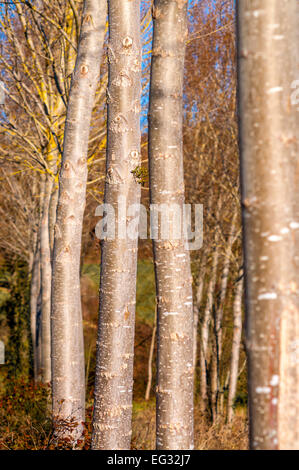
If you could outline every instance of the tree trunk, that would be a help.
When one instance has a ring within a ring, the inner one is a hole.
[[[37,319],[38,299],[40,292],[40,276],[41,272],[40,261],[40,251],[39,242],[38,242],[34,253],[32,270],[30,284],[30,325],[31,333],[32,349],[33,367],[34,377],[37,381],[37,368],[38,370],[37,357]]]
[[[148,379],[145,396],[145,400],[148,401],[150,397],[150,393],[152,385],[152,375],[153,359],[155,343],[156,334],[157,326],[157,306],[155,309],[154,323],[153,326],[152,336],[149,355],[148,366]]]
[[[42,323],[41,325],[42,317],[42,297],[41,282],[38,296],[37,300],[36,323],[36,361],[35,378],[36,382],[38,382],[42,381],[42,374],[41,376],[42,368],[42,340],[41,335]]]
[[[63,153],[59,181],[59,190],[54,242],[52,292],[52,319],[51,326],[52,336],[53,416],[56,435],[70,438],[74,444],[83,432],[82,423],[85,418],[84,350],[80,284],[80,262],[82,227],[85,203],[87,172],[87,158],[90,122],[96,88],[98,83],[106,20],[106,4],[104,0],[85,0],[83,9],[81,29],[78,48],[78,53],[70,90],[65,127]],[[76,422],[73,431],[62,426],[63,420]]]
[[[190,269],[190,259],[185,237],[177,238],[172,233],[167,240],[162,237],[153,241],[157,299],[158,327],[157,341],[158,347],[157,374],[157,425],[156,444],[158,449],[193,449],[193,318],[192,281]],[[156,0],[153,8],[154,24],[150,93],[149,132],[150,204],[166,204],[170,210],[176,206],[182,212],[184,201],[184,183],[182,141],[182,101],[185,42],[187,34],[187,7],[185,2],[173,0]],[[178,221],[174,220],[172,224],[173,233],[177,228]],[[161,219],[158,228],[161,232]]]
[[[51,261],[49,237],[49,206],[53,181],[51,176],[46,175],[45,184],[45,189],[43,199],[43,207],[41,220],[40,237],[40,256],[41,278],[41,334],[40,338],[41,342],[41,378],[44,383],[49,383],[51,380],[51,329],[50,325],[51,307]]]
[[[224,414],[224,394],[225,392],[228,388],[230,375],[230,371],[228,369],[226,375],[226,376],[223,384],[221,390],[219,402],[219,411],[223,416]]]
[[[296,124],[297,108],[291,106],[291,84],[298,76],[298,2],[294,0],[239,0],[238,5],[238,67],[241,168],[245,258],[246,316],[246,341],[248,356],[249,382],[250,449],[299,449],[299,443],[298,329],[299,321],[298,301],[294,298],[298,292],[298,274],[294,263],[295,247],[293,230],[299,227],[294,208],[295,195],[298,190],[298,128]]]
[[[218,371],[222,352],[222,326],[223,312],[227,289],[232,252],[233,245],[236,240],[238,235],[240,234],[240,229],[236,234],[236,229],[237,209],[233,216],[231,226],[231,232],[229,236],[225,250],[225,257],[223,265],[219,302],[216,309],[215,323],[216,325],[216,335],[217,353]]]
[[[34,372],[35,376],[35,381],[38,382],[42,381],[42,292],[41,269],[41,223],[42,219],[44,202],[45,194],[45,187],[46,175],[42,175],[40,182],[39,212],[38,217],[39,215],[38,233],[37,237],[38,241],[38,247],[39,268],[40,270],[38,274],[39,278],[39,288],[37,294],[36,314],[35,323],[35,348],[36,364]]]
[[[222,268],[221,284],[220,291],[219,300],[214,310],[214,348],[212,357],[211,372],[211,392],[213,408],[213,421],[215,421],[218,411],[218,402],[220,390],[220,365],[222,353],[222,325],[224,305],[226,296],[232,250],[233,245],[238,235],[235,233],[237,213],[236,210],[232,218],[231,231],[227,243],[224,256],[225,256]]]
[[[211,339],[211,355],[209,375],[210,381],[210,398],[211,412],[212,422],[215,423],[217,418],[217,411],[218,389],[218,382],[217,359],[217,350],[215,324],[214,325],[214,334]]]
[[[195,373],[197,362],[197,341],[198,333],[199,313],[199,309],[198,305],[194,303],[193,308],[193,363],[194,381],[195,379]]]
[[[227,409],[227,421],[231,422],[233,417],[234,411],[233,406],[237,388],[240,347],[242,331],[242,305],[243,283],[243,278],[238,281],[235,292],[235,297],[233,307],[233,334],[232,347],[230,367],[230,374],[229,387]]]
[[[54,229],[56,221],[56,216],[58,197],[58,188],[57,188],[55,183],[54,182],[52,192],[50,200],[49,213],[49,241],[50,245],[51,261],[53,257],[54,241]]]
[[[207,378],[207,357],[208,351],[209,331],[212,313],[213,303],[213,297],[215,289],[216,280],[217,276],[217,269],[219,253],[218,243],[219,237],[218,229],[216,229],[215,246],[212,261],[211,276],[208,284],[206,305],[203,316],[202,321],[200,335],[200,408],[203,413],[207,410],[208,400],[208,394],[207,387],[208,389]]]
[[[134,337],[137,261],[138,233],[129,233],[126,229],[132,218],[137,220],[139,216],[140,186],[132,173],[140,163],[140,122],[141,64],[140,23],[140,5],[138,0],[108,0],[109,20],[109,36],[108,57],[109,61],[108,106],[108,129],[106,169],[105,202],[115,210],[118,230],[117,237],[102,239],[101,262],[99,326],[98,333],[92,444],[92,449],[130,449],[131,437]],[[128,207],[133,205],[134,213],[128,213]]]
[[[205,272],[205,262],[206,258],[204,254],[201,264],[203,268],[199,274],[199,278],[198,285],[196,291],[196,300],[193,307],[193,319],[194,317],[193,324],[193,359],[194,375],[196,370],[198,349],[197,345],[198,335],[198,327],[200,311],[204,288]]]

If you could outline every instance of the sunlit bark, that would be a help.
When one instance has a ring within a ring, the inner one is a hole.
[[[127,210],[133,204],[138,205],[140,198],[140,187],[133,173],[140,164],[140,121],[141,67],[140,19],[140,0],[108,0],[109,34],[108,56],[109,64],[108,103],[108,128],[106,166],[106,180],[104,201],[115,209],[116,221],[116,237],[102,240],[101,255],[100,304],[97,350],[92,445],[92,449],[130,449],[132,404],[134,340],[138,234],[128,230],[131,219],[138,218],[139,208],[129,214]]]
[[[169,239],[162,239],[160,231],[159,238],[153,241],[156,281],[158,323],[157,336],[158,353],[157,366],[157,417],[156,444],[158,449],[191,449],[193,445],[193,316],[192,283],[190,268],[190,260],[184,237],[176,240],[174,235],[169,234]],[[169,208],[175,204],[182,210],[184,202],[184,182],[182,140],[182,103],[185,42],[187,34],[187,6],[185,1],[177,0],[155,0],[153,9],[154,25],[150,93],[149,128],[150,199],[152,204],[168,204]],[[173,229],[178,221],[171,223]]]
[[[105,0],[86,0],[84,4],[76,65],[73,73],[68,103],[64,138],[63,153],[59,178],[59,189],[54,244],[53,266],[51,331],[52,335],[52,392],[54,425],[56,434],[64,437],[68,435],[75,444],[82,433],[82,423],[85,418],[85,394],[83,333],[80,286],[80,262],[82,227],[86,193],[88,142],[89,138],[91,115],[94,103],[95,92],[99,77],[106,20]],[[71,430],[62,425],[65,420],[74,424]]]

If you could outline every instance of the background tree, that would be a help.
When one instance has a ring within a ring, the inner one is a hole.
[[[83,1],[61,0],[20,3],[25,21],[26,35],[14,2],[1,4],[1,80],[5,83],[6,95],[5,104],[0,106],[0,154],[1,176],[0,193],[1,213],[0,238],[0,329],[7,351],[7,364],[0,367],[0,448],[53,448],[57,445],[51,438],[51,418],[40,396],[47,393],[48,387],[30,382],[32,371],[28,366],[30,341],[29,316],[29,281],[31,285],[32,320],[37,316],[39,326],[41,293],[38,286],[37,266],[40,255],[39,238],[45,180],[53,180],[49,211],[49,244],[52,257],[53,231],[60,164],[63,147],[63,137],[66,107],[77,50]],[[197,358],[194,371],[195,389],[195,448],[205,449],[246,448],[247,402],[246,364],[242,327],[236,392],[231,408],[228,404],[228,394],[232,384],[232,344],[234,333],[234,307],[242,263],[236,106],[235,12],[233,0],[189,0],[188,5],[189,35],[187,39],[184,71],[183,122],[184,175],[186,202],[203,204],[204,236],[202,249],[190,253],[194,292],[193,305],[195,347],[192,354]],[[96,357],[97,306],[99,275],[99,243],[94,229],[99,217],[94,215],[96,207],[103,202],[105,180],[107,63],[104,57],[95,97],[95,105],[92,113],[87,159],[88,171],[80,266],[81,294],[85,343],[86,395],[86,442],[77,445],[88,447]],[[155,289],[150,240],[139,240],[134,359],[133,418],[131,448],[155,448],[155,410],[154,395],[156,387],[155,368],[156,344],[151,342],[155,311]],[[143,172],[147,164],[147,114],[152,40],[151,1],[141,0],[142,78],[141,119],[142,138],[141,162],[134,173]],[[217,265],[215,282],[210,301],[208,335],[205,359],[206,401],[200,399],[200,377],[201,333],[213,268],[213,258],[217,250]],[[150,349],[153,353],[153,377],[150,398],[144,402]],[[143,204],[149,205],[149,189],[146,177],[140,186]],[[41,330],[37,328],[36,358],[40,358]],[[232,424],[225,425],[225,414],[233,407],[234,413]],[[34,48],[26,41],[30,34]],[[218,203],[222,210],[217,212]]]
[[[228,422],[232,422],[234,410],[233,405],[236,393],[237,387],[238,372],[239,364],[240,348],[242,329],[242,308],[243,286],[243,277],[237,281],[234,303],[234,328],[232,344],[231,362],[230,371],[229,383],[228,400],[227,407],[228,409],[227,414],[227,418]]]
[[[35,259],[40,259],[41,244],[40,239],[44,186],[47,186],[47,203],[44,208],[49,217],[45,214],[43,227],[47,224],[49,233],[43,228],[43,239],[48,245],[44,262],[40,264],[41,271],[49,273],[44,276],[44,286],[37,298],[43,297],[46,301],[47,319],[44,323],[49,333],[42,335],[41,322],[36,320],[35,311],[36,300],[34,300],[36,289],[31,289],[32,323],[32,331],[36,329],[37,350],[42,346],[42,339],[45,335],[48,339],[47,354],[43,356],[49,367],[50,361],[50,332],[51,261],[57,200],[58,174],[63,144],[63,130],[65,118],[65,106],[68,99],[70,80],[75,62],[82,2],[65,2],[20,3],[14,8],[13,3],[1,6],[2,12],[0,25],[3,39],[1,60],[2,76],[6,91],[5,112],[1,114],[1,137],[2,155],[1,164],[6,175],[17,174],[22,187],[26,179],[34,182],[35,193],[33,199],[38,210],[34,212],[35,223],[29,223],[25,232],[19,228],[22,250],[21,257],[27,257],[30,274]],[[101,165],[101,153],[105,145],[104,117],[106,72],[103,66],[103,72],[97,86],[94,109],[92,115],[92,124],[89,138],[88,165],[90,171],[88,191],[88,208],[99,192],[93,181],[99,181],[98,169]],[[6,247],[6,253],[18,252],[12,217],[8,214],[10,245]],[[40,372],[44,367],[36,362],[35,370]],[[35,284],[36,276],[32,276],[31,285]],[[9,144],[10,152],[7,151],[6,144]],[[48,366],[48,379],[51,372]],[[85,221],[89,215],[87,210]]]
[[[67,7],[63,13],[52,5],[51,24],[40,21],[51,7],[44,2],[42,10],[38,10],[38,5],[15,2],[15,9],[13,3],[3,7],[4,11],[1,20],[1,30],[5,39],[1,61],[4,70],[3,77],[6,88],[6,112],[1,121],[1,132],[13,138],[13,151],[10,158],[21,174],[31,173],[35,183],[36,192],[35,197],[40,198],[40,206],[37,235],[34,226],[31,225],[33,243],[30,248],[30,265],[33,266],[34,257],[40,258],[41,282],[41,322],[39,322],[40,332],[34,336],[40,341],[41,357],[41,364],[34,367],[44,382],[49,382],[51,377],[50,356],[51,260],[49,231],[53,230],[53,224],[49,223],[49,209],[55,184],[55,177],[61,149],[62,129],[62,114],[65,98],[59,84],[69,72],[68,68],[74,59],[74,52],[68,41],[62,42],[60,50],[53,42],[61,40],[61,35],[56,36],[58,31],[72,43],[73,30],[71,18],[73,13]],[[65,70],[60,66],[55,69],[55,61],[61,64],[59,53],[63,50]],[[67,78],[64,82],[64,94],[67,88]],[[49,70],[53,71],[54,77],[49,74]],[[33,314],[32,322],[36,323]]]
[[[203,204],[203,247],[198,251],[191,252],[192,268],[194,283],[194,306],[199,318],[198,325],[198,361],[195,368],[195,383],[200,393],[198,406],[209,420],[221,419],[226,411],[226,402],[233,328],[233,307],[234,287],[240,265],[241,237],[236,106],[236,100],[234,11],[232,2],[214,2],[204,1],[191,6],[189,16],[189,34],[186,53],[184,103],[184,154],[186,197],[186,202]],[[240,384],[246,380],[245,368],[240,377]],[[244,364],[244,348],[241,346],[240,355]],[[202,292],[197,296],[197,288]],[[203,347],[206,351],[203,355]]]

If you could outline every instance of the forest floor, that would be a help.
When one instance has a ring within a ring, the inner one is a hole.
[[[9,382],[6,377],[5,387],[1,379],[0,406],[0,450],[52,450],[57,449],[57,444],[54,444],[51,424],[49,404],[49,389],[41,385],[37,385],[30,381],[18,378]],[[228,425],[221,418],[214,426],[200,414],[196,405],[195,408],[195,450],[244,450],[248,449],[247,424],[243,413],[237,413],[232,423]],[[154,398],[149,401],[134,401],[133,410],[133,421],[132,450],[148,450],[155,449],[155,407]],[[92,407],[91,393],[88,401],[86,421],[85,438],[80,447],[86,450],[90,448]],[[68,450],[68,442],[60,442],[59,448]]]

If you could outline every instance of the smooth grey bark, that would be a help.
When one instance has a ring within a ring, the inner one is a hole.
[[[200,369],[200,408],[204,413],[207,409],[208,401],[208,385],[207,380],[208,358],[208,348],[210,324],[212,317],[213,299],[217,275],[217,270],[219,254],[219,249],[218,245],[219,237],[218,227],[216,230],[214,252],[212,258],[212,262],[210,279],[208,284],[206,304],[203,316],[201,320],[200,337],[200,351],[199,355]]]
[[[82,227],[85,203],[87,172],[87,156],[90,125],[95,93],[99,78],[106,19],[106,0],[86,0],[83,7],[82,20],[77,57],[70,90],[65,127],[63,153],[59,178],[59,189],[54,241],[52,290],[52,315],[51,322],[52,344],[52,386],[53,416],[56,435],[64,437],[68,435],[74,444],[83,432],[82,423],[85,419],[84,349],[80,285],[80,262]],[[62,425],[64,420],[75,423],[74,429],[70,430]]]
[[[108,0],[109,26],[109,40],[108,51],[109,69],[108,92],[108,130],[106,164],[105,203],[111,205],[115,211],[117,230],[116,237],[102,239],[101,252],[100,302],[96,365],[95,398],[93,422],[92,449],[130,449],[131,437],[134,337],[138,233],[128,233],[127,229],[130,222],[139,216],[140,186],[132,173],[140,163],[140,121],[141,71],[140,17],[140,0]],[[136,205],[136,213],[127,213],[128,206]]]
[[[227,291],[227,287],[231,262],[232,253],[232,249],[235,242],[237,238],[240,233],[239,229],[236,234],[236,229],[237,209],[232,218],[231,226],[231,230],[230,234],[228,238],[227,245],[225,249],[225,258],[223,263],[221,279],[221,284],[220,291],[219,302],[216,309],[215,322],[217,350],[217,354],[218,370],[221,358],[222,352],[222,328],[223,312],[226,295]]]
[[[230,367],[230,373],[229,386],[227,408],[227,421],[231,422],[234,414],[234,410],[233,406],[237,388],[240,347],[242,331],[242,308],[243,286],[243,278],[239,280],[235,289],[235,297],[233,307],[233,335],[231,356]]]
[[[220,366],[222,354],[222,339],[223,333],[222,326],[224,305],[227,291],[227,287],[232,254],[232,248],[240,232],[239,230],[236,234],[236,226],[237,212],[235,209],[231,224],[231,231],[227,241],[227,244],[225,248],[224,261],[222,267],[221,282],[219,300],[214,309],[214,346],[211,364],[211,399],[213,418],[214,422],[219,411],[220,378]]]
[[[246,345],[248,354],[250,430],[250,449],[299,449],[299,417],[298,330],[299,320],[298,297],[298,269],[293,261],[296,255],[294,235],[299,226],[297,215],[294,208],[298,190],[298,139],[297,110],[291,101],[291,85],[298,77],[298,2],[294,0],[239,0],[237,16],[238,24],[238,74],[241,168],[245,262],[246,322]]]
[[[44,186],[43,204],[40,231],[40,257],[41,279],[41,328],[40,332],[41,350],[41,381],[48,384],[51,380],[51,328],[50,324],[51,310],[51,276],[52,272],[51,267],[51,260],[49,234],[49,209],[52,186],[53,186],[53,180],[51,176],[46,175]]]
[[[194,304],[193,309],[193,361],[194,373],[195,373],[197,362],[198,349],[197,345],[198,337],[198,330],[199,318],[202,300],[204,290],[205,270],[205,266],[206,258],[205,253],[202,260],[201,259],[201,264],[202,268],[199,275],[199,279],[198,284],[196,290],[196,295]]]
[[[284,389],[284,394],[288,389],[290,392],[290,397],[284,396],[284,404],[280,406],[281,415],[290,414],[290,409],[284,409],[285,406],[290,407],[292,403],[296,403],[296,410],[292,412],[297,416],[293,421],[296,429],[297,442],[293,444],[293,448],[299,449],[299,329],[298,314],[296,319],[294,315],[293,326],[293,331],[289,330],[291,334],[289,337],[289,343],[292,347],[292,368],[294,372],[293,379],[288,385],[290,387]],[[296,188],[293,200],[293,211],[294,215],[291,227],[295,248],[294,258],[295,280],[297,288],[296,303],[297,313],[299,310],[299,241],[299,190],[298,175],[299,161],[298,140],[299,118],[299,109],[297,105],[296,112],[296,116],[297,142],[296,163],[295,163],[297,171],[295,180]],[[295,44],[299,45],[299,30],[298,26],[299,22],[299,8],[297,4],[297,9],[296,13],[297,17],[297,40]],[[286,429],[285,436],[287,432],[288,422],[283,422],[284,429]],[[294,371],[294,360],[296,357],[296,371]]]
[[[156,283],[158,324],[157,333],[157,405],[156,444],[158,449],[193,449],[193,316],[192,283],[189,252],[186,246],[185,234],[179,238],[169,234],[169,239],[163,239],[160,232],[159,238],[153,241]],[[170,211],[171,205],[177,205],[182,213],[184,201],[184,182],[182,140],[182,102],[185,43],[187,35],[187,2],[172,0],[155,0],[153,10],[154,24],[150,90],[149,131],[150,204],[167,204]],[[173,220],[171,229],[177,229],[178,220]],[[161,233],[161,219],[157,225]]]

